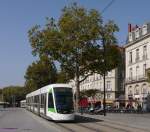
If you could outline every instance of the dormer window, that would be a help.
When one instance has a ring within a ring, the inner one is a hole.
[[[139,38],[139,29],[138,27],[135,31],[135,37],[136,39]]]
[[[132,40],[132,34],[133,33],[129,32],[129,42],[133,41]]]
[[[143,25],[142,30],[142,35],[148,34],[147,33],[147,25],[145,25],[147,24]]]

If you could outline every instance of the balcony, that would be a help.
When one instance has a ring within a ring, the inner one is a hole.
[[[125,79],[125,83],[128,84],[134,83],[138,82],[145,81],[148,79],[146,75],[138,75],[140,76],[130,77]]]

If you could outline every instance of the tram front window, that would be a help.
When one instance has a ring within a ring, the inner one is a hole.
[[[57,112],[63,114],[69,114],[74,112],[73,105],[73,96],[72,89],[68,88],[54,88],[55,101],[56,105]]]

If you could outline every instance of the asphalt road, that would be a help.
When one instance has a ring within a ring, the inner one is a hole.
[[[101,115],[88,115],[84,114],[82,117],[80,114],[77,114],[76,119],[74,122],[60,123],[56,123],[52,121],[49,121],[38,116],[24,109],[18,108],[10,108],[2,111],[0,109],[0,132],[150,132],[150,125],[148,125],[150,122],[150,115],[137,115],[113,114],[108,115],[105,117]],[[138,120],[138,121],[135,120],[139,119]]]

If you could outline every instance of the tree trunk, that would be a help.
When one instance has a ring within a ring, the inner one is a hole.
[[[76,51],[76,66],[75,69],[76,67],[75,72],[76,81],[75,79],[76,91],[76,99],[75,104],[76,110],[78,113],[79,109],[79,104],[80,90],[80,85],[79,76],[80,78],[79,69],[79,50],[77,46]]]
[[[80,110],[79,109],[79,104],[80,98],[79,100],[80,96],[80,87],[79,80],[79,76],[76,76],[76,83],[75,81],[76,85],[76,99],[75,103],[76,111]]]

